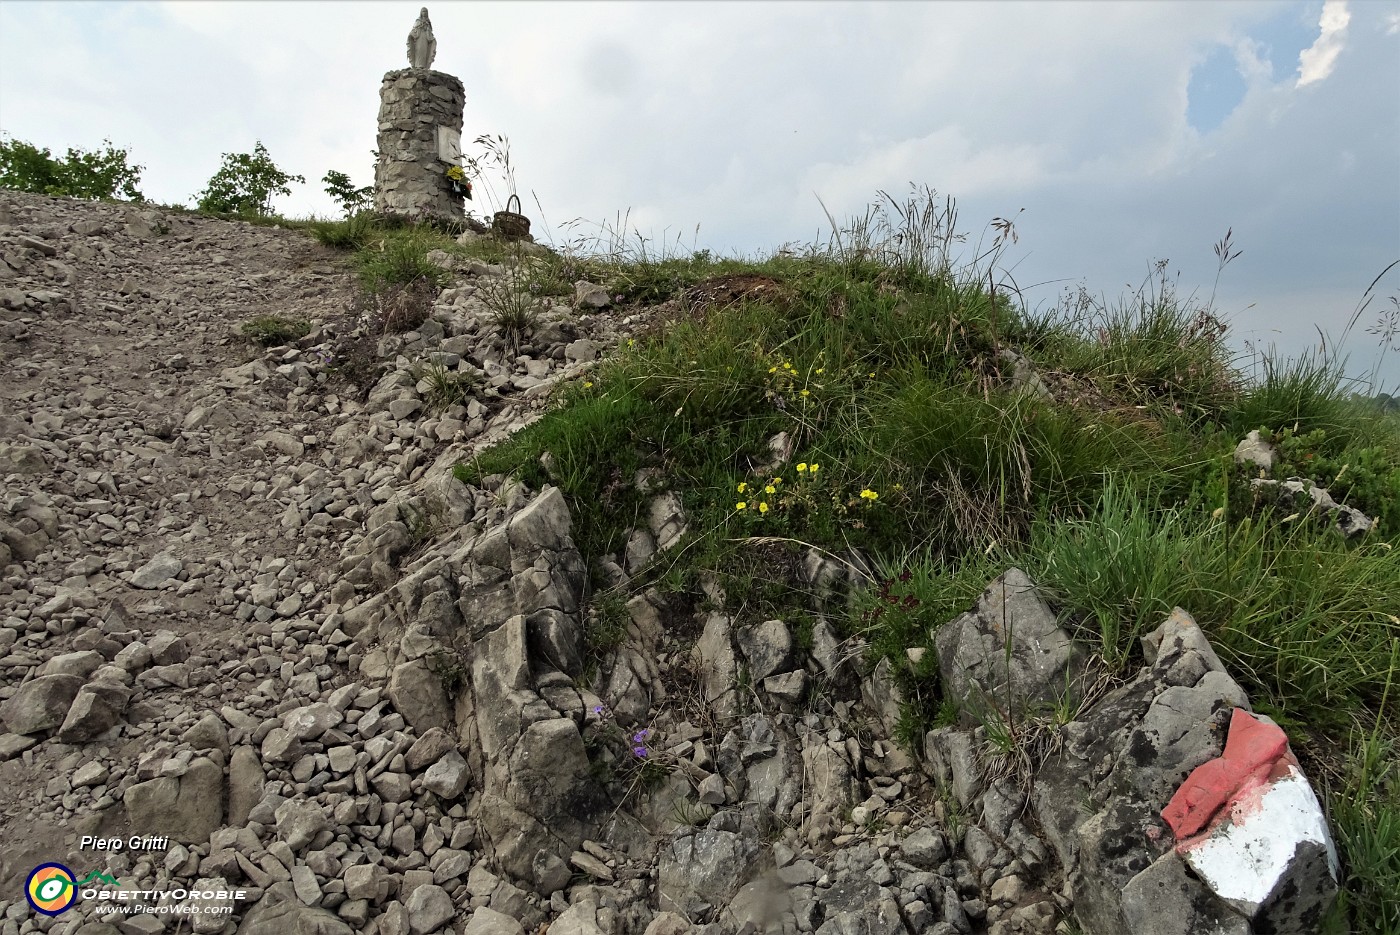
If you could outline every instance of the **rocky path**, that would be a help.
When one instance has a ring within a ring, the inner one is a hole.
[[[0,197],[0,325],[5,337],[0,379],[0,473],[5,473],[0,557],[8,567],[0,588],[0,673],[11,690],[27,675],[57,676],[50,713],[77,680],[96,685],[105,672],[114,688],[59,732],[61,742],[34,749],[34,736],[4,735],[0,805],[5,893],[16,893],[30,867],[136,781],[140,757],[177,740],[197,719],[283,667],[260,648],[283,647],[285,636],[272,641],[274,623],[324,604],[314,573],[334,539],[284,527],[282,519],[306,495],[292,458],[329,470],[336,462],[324,444],[339,423],[292,374],[276,392],[252,392],[240,368],[252,354],[237,327],[257,313],[312,320],[342,314],[351,296],[344,258],[292,232],[158,212],[5,194]],[[329,679],[333,660],[319,653],[292,661]],[[344,490],[344,480],[324,478],[325,487]]]
[[[552,383],[585,367],[598,350],[575,326],[549,322],[537,337],[542,353],[509,359],[477,322],[455,314],[471,287],[444,292],[438,321],[377,343],[389,371],[364,404],[327,381],[334,321],[342,321],[355,291],[347,262],[301,233],[132,206],[98,205],[0,192],[0,478],[0,721],[0,801],[2,933],[71,929],[107,917],[122,931],[169,931],[180,917],[153,913],[100,917],[92,904],[50,919],[17,898],[34,866],[58,859],[80,876],[100,868],[131,889],[220,881],[213,892],[243,888],[243,899],[219,901],[235,913],[194,916],[195,930],[278,933],[302,924],[368,932],[435,932],[489,901],[493,887],[466,889],[474,825],[462,820],[463,768],[408,779],[439,761],[453,745],[440,729],[423,744],[389,700],[387,678],[361,678],[365,647],[339,628],[340,612],[398,579],[398,564],[426,533],[398,521],[400,493],[440,459],[439,481],[467,450],[514,432],[540,408]],[[484,378],[479,398],[431,415],[419,400],[409,369],[431,345],[438,361]],[[265,314],[323,324],[296,347],[263,352],[240,336],[241,323]],[[545,917],[515,893],[497,900],[513,918]],[[296,885],[290,906],[259,899],[279,882]],[[478,490],[477,500],[499,522],[508,501]],[[404,800],[437,789],[443,808],[419,809]],[[327,807],[279,810],[277,804],[309,797]],[[134,838],[148,848],[98,846]],[[481,369],[462,361],[471,348]]]

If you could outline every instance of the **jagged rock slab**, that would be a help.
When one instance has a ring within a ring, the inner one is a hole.
[[[944,690],[959,704],[965,724],[975,723],[977,711],[1052,705],[1079,689],[1075,682],[1082,668],[1083,654],[1060,626],[1027,574],[1013,567],[990,584],[971,611],[940,627],[935,638]]]

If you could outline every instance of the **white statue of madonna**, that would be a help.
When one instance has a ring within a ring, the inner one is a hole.
[[[426,69],[430,67],[436,55],[436,42],[426,8],[422,8],[418,18],[408,36],[407,51],[410,67],[414,69]]]

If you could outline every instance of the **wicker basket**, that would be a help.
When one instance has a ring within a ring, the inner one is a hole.
[[[508,240],[522,239],[529,236],[530,222],[528,218],[516,211],[510,210],[513,204],[517,210],[520,206],[518,195],[512,195],[505,206],[507,210],[497,212],[493,215],[492,230],[498,237]]]

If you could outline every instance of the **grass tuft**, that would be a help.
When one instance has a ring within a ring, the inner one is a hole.
[[[246,337],[265,347],[271,347],[288,344],[310,333],[311,324],[301,319],[292,320],[281,316],[268,315],[258,317],[243,324],[240,330]]]
[[[442,288],[449,280],[449,272],[428,259],[428,253],[434,249],[444,249],[453,243],[449,237],[430,228],[408,227],[384,232],[356,255],[359,262],[361,279],[366,288],[373,290],[388,285],[408,286],[419,283],[425,283]]]
[[[359,212],[345,219],[339,220],[316,220],[311,223],[310,230],[315,238],[324,245],[343,250],[358,251],[368,246],[372,241],[377,231],[373,214],[369,212]]]

